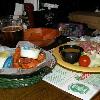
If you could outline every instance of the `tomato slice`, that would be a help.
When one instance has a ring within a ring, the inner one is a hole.
[[[83,56],[80,56],[79,61],[79,65],[84,67],[88,67],[91,61],[89,56],[85,55],[81,55]]]
[[[41,62],[45,59],[46,55],[44,53],[40,53],[37,60],[40,62]]]

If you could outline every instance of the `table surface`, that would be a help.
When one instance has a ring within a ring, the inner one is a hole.
[[[42,81],[38,83],[31,86],[22,88],[8,89],[0,89],[0,96],[1,96],[0,100],[82,100],[74,96],[72,96],[72,95],[61,90],[48,83],[44,81]],[[100,100],[100,93],[99,93],[91,100]]]
[[[28,87],[19,88],[7,89],[0,88],[0,96],[1,96],[0,100],[80,100],[80,99],[68,93],[63,91],[52,85],[44,81],[42,81],[38,83]],[[100,93],[99,93],[91,100],[100,100]],[[49,47],[51,48],[46,47],[46,48],[50,49],[57,46],[58,44],[58,43],[56,44],[54,46],[54,44]],[[59,44],[63,43],[64,42],[66,41],[59,41]],[[65,38],[61,38],[61,40],[65,40]],[[59,38],[57,39],[59,40]]]

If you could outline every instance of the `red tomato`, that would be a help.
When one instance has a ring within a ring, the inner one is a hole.
[[[88,67],[91,61],[89,56],[85,55],[81,55],[83,56],[80,56],[79,61],[79,65],[84,67]]]

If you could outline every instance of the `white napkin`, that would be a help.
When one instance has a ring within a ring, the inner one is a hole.
[[[17,3],[16,2],[15,7],[14,15],[17,17],[20,15],[22,15],[24,10],[24,5],[22,4]]]

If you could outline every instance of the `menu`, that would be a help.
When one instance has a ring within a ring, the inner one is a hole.
[[[52,72],[43,77],[43,80],[55,86],[60,89],[73,95],[84,100],[89,100],[94,96],[100,91],[100,74],[83,73],[80,73],[69,70],[66,69],[57,64],[53,70],[52,71]]]

